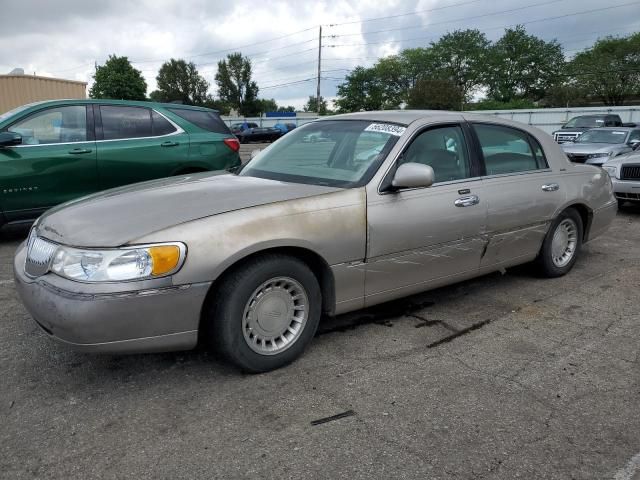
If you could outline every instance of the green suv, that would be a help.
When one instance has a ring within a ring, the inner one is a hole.
[[[177,104],[108,100],[60,100],[29,104],[0,115],[0,228],[3,224],[33,220],[50,207],[98,191],[131,183],[164,177],[213,170],[223,170],[240,165],[239,143],[214,110]]]

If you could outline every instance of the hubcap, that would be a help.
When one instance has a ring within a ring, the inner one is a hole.
[[[287,277],[278,277],[269,280],[260,285],[249,298],[243,313],[242,326],[244,338],[250,348],[257,353],[264,355],[272,355],[280,353],[287,349],[298,339],[305,327],[308,316],[308,296],[301,284],[295,280]]]
[[[566,266],[571,260],[575,254],[577,243],[577,224],[571,219],[568,218],[563,220],[558,225],[555,230],[552,242],[552,259],[554,264],[559,268]]]

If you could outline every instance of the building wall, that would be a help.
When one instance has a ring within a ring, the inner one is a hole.
[[[609,113],[619,115],[624,123],[640,123],[640,106],[622,106],[616,107],[594,106],[592,107],[554,108],[526,109],[477,111],[467,112],[496,116],[535,126],[549,133],[558,129],[570,119],[576,116],[583,115]],[[275,118],[255,117],[245,118],[250,122],[255,122],[259,125],[267,127],[272,126],[279,121],[286,123],[294,123],[298,126],[308,123],[318,118],[314,113],[298,113],[296,118]],[[227,125],[244,121],[245,117],[230,117],[224,116],[223,119]]]
[[[0,114],[22,105],[39,101],[57,99],[82,99],[86,98],[86,82],[59,79],[27,75],[0,75]]]

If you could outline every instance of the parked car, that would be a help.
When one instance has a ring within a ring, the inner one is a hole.
[[[283,123],[279,122],[274,125],[274,128],[276,128],[280,130],[283,135],[291,131],[297,127],[294,123]]]
[[[553,132],[552,134],[557,143],[561,143],[571,142],[578,138],[584,132],[593,128],[604,127],[619,127],[624,126],[619,115],[611,114],[597,114],[595,115],[587,115],[577,116],[572,118],[558,130]]]
[[[232,133],[236,135],[241,132],[245,129],[252,128],[258,128],[259,126],[257,123],[253,122],[239,122],[231,124],[230,129]]]
[[[609,174],[612,180],[614,193],[620,205],[626,202],[640,203],[640,143],[638,143],[634,152],[629,154],[620,156],[605,163],[603,167]]]
[[[250,127],[252,128],[245,129],[235,134],[240,143],[261,142],[273,142],[279,138],[284,134],[279,129],[271,127]]]
[[[50,207],[97,191],[132,183],[164,177],[213,170],[223,170],[240,164],[238,142],[214,110],[173,104],[103,100],[59,100],[30,104],[0,116],[0,224],[32,220]]]
[[[27,241],[18,248],[14,262],[16,288],[31,315],[48,335],[82,351],[135,352],[189,349],[200,341],[212,345],[229,360],[247,371],[260,372],[280,367],[298,357],[313,337],[322,314],[337,315],[534,260],[541,274],[554,278],[570,271],[583,245],[605,231],[617,213],[610,177],[600,168],[570,163],[552,137],[533,127],[490,116],[443,112],[397,111],[357,113],[328,117],[300,127],[260,153],[237,173],[162,180],[104,192],[47,212],[34,224]],[[332,140],[311,144],[304,140],[311,134]],[[354,157],[378,145],[381,153]]]
[[[572,143],[567,143],[560,145],[571,162],[584,163],[600,166],[609,160],[623,154],[631,152],[640,142],[640,128],[617,127],[615,128],[602,128],[592,129],[582,134]]]

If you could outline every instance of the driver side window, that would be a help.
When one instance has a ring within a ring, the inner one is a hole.
[[[419,134],[412,142],[403,154],[400,163],[419,163],[431,166],[435,174],[435,183],[453,181],[470,177],[470,165],[463,133],[460,126],[446,126],[427,130]]]
[[[87,141],[86,110],[85,106],[77,105],[73,106],[55,107],[33,114],[9,127],[8,131],[17,133],[22,136],[22,145],[29,145],[77,142]]]

